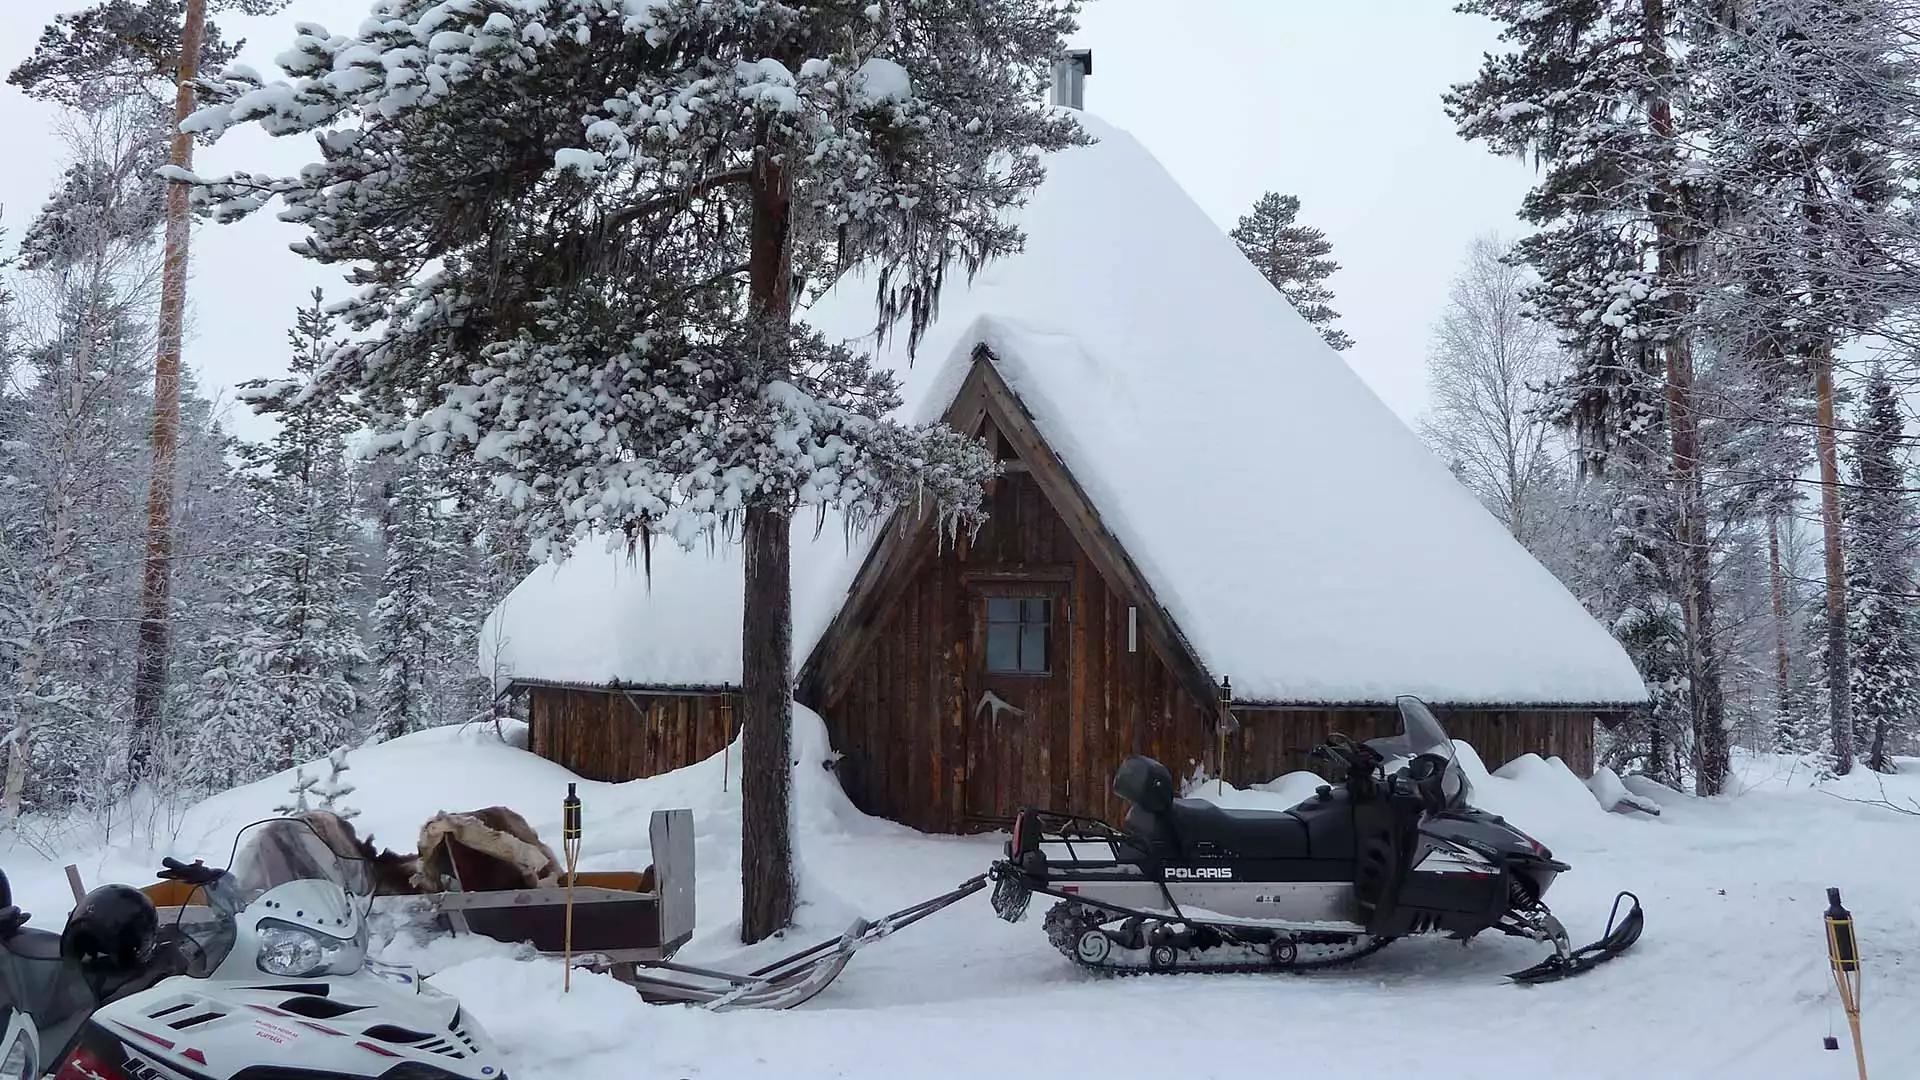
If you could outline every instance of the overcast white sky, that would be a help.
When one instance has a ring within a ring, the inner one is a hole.
[[[1387,403],[1409,421],[1425,406],[1424,361],[1429,333],[1468,241],[1481,231],[1517,232],[1514,212],[1531,178],[1530,168],[1455,138],[1438,98],[1448,83],[1469,77],[1494,40],[1491,25],[1433,0],[1373,0],[1328,4],[1310,0],[1091,0],[1076,44],[1095,50],[1095,75],[1087,82],[1087,108],[1136,135],[1224,230],[1266,189],[1299,194],[1303,220],[1326,231],[1342,269],[1330,279],[1344,326],[1357,342],[1345,357]],[[234,226],[201,226],[194,239],[191,328],[186,357],[211,391],[284,370],[285,332],[295,308],[316,284],[338,293],[339,276],[285,250],[299,231],[262,216]],[[58,176],[62,152],[45,109],[8,86],[0,87],[0,120],[10,160],[0,171],[0,204],[12,236],[16,237]],[[336,32],[351,31],[369,7],[369,0],[294,0],[286,12],[270,19],[222,18],[227,35],[248,39],[242,60],[269,74],[272,58],[290,43],[294,21],[314,21]],[[251,128],[237,131],[197,160],[197,171],[291,171],[313,156],[307,139],[271,140]],[[29,53],[41,27],[59,12],[85,6],[85,0],[0,0],[0,65],[9,70]],[[255,426],[236,416],[243,433]]]

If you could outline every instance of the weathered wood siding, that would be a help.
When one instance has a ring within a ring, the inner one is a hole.
[[[1110,792],[1113,770],[1132,754],[1151,754],[1182,778],[1219,771],[1211,684],[1176,631],[1151,602],[1151,590],[989,366],[979,363],[948,418],[995,446],[1009,470],[988,489],[987,520],[974,536],[939,544],[932,523],[883,537],[844,608],[808,662],[795,696],[825,717],[842,786],[859,808],[928,831],[962,831],[1002,825],[1019,805],[1039,805],[1117,821],[1123,808]],[[735,708],[729,695],[639,695],[606,690],[535,687],[532,705],[534,750],[592,779],[623,780],[665,772],[717,753],[732,733]],[[1335,730],[1360,740],[1393,733],[1399,725],[1394,708],[1282,709],[1236,706],[1241,729],[1225,739],[1225,776],[1238,785],[1263,782],[1307,766],[1306,753]],[[1491,768],[1527,752],[1561,757],[1581,776],[1593,767],[1591,711],[1447,710],[1442,717],[1455,737],[1471,742]],[[990,598],[1019,596],[1051,600],[1049,669],[1045,674],[986,671],[984,616]],[[1130,605],[1137,606],[1136,634],[1129,634]]]
[[[721,752],[734,730],[734,707],[730,694],[673,695],[539,686],[529,688],[530,746],[534,753],[564,766],[585,779],[618,782],[667,772]]]
[[[1130,753],[1152,753],[1176,768],[1190,768],[1206,751],[1210,723],[1142,635],[1136,652],[1128,652],[1127,605],[1097,570],[1029,475],[1015,471],[995,482],[986,522],[975,536],[943,550],[927,544],[902,588],[886,602],[843,671],[820,686],[813,704],[824,717],[841,758],[837,767],[844,789],[861,809],[931,831],[959,831],[996,824],[1000,815],[980,812],[984,804],[1007,808],[1027,801],[1105,817],[1118,810],[1109,792],[1113,768]],[[1030,589],[1065,599],[1065,633],[1054,640],[1048,702],[1064,701],[1064,713],[1043,724],[1004,719],[989,731],[988,716],[975,712],[983,667],[970,599],[985,589]],[[992,793],[968,790],[970,775],[996,785]]]
[[[1234,784],[1265,782],[1291,771],[1310,769],[1305,755],[1336,731],[1359,741],[1398,733],[1398,712],[1392,708],[1323,710],[1235,708],[1242,729],[1229,737],[1227,779]],[[1490,770],[1528,753],[1561,758],[1576,775],[1587,777],[1593,770],[1595,713],[1590,710],[1516,710],[1436,709],[1436,714],[1453,738],[1470,743]]]

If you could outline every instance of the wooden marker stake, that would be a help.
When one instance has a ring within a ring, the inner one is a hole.
[[[1231,712],[1232,694],[1230,677],[1223,677],[1221,686],[1217,724],[1218,751],[1217,762],[1219,794],[1224,795],[1224,779],[1226,755],[1227,726]]]
[[[564,952],[563,992],[570,992],[570,986],[575,882],[582,841],[582,808],[574,783],[569,783],[567,794],[563,802],[563,849],[567,873],[567,890],[563,946]]]

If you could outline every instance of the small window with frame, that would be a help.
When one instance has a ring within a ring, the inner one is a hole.
[[[1049,655],[1051,619],[1051,599],[1047,597],[989,597],[987,601],[987,669],[992,674],[1046,675],[1050,673]]]

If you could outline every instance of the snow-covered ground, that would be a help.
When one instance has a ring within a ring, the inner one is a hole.
[[[515,1080],[603,1077],[976,1077],[986,1075],[1269,1077],[1397,1070],[1440,1078],[1852,1077],[1851,1052],[1823,1053],[1821,1035],[1846,1033],[1826,968],[1821,920],[1826,885],[1840,885],[1859,923],[1865,966],[1865,1033],[1873,1076],[1920,1076],[1920,868],[1920,820],[1871,803],[1879,799],[1920,810],[1920,761],[1893,777],[1853,776],[1815,789],[1802,769],[1772,758],[1742,760],[1738,794],[1705,802],[1651,790],[1662,816],[1606,814],[1564,766],[1529,757],[1490,777],[1471,759],[1479,803],[1507,815],[1574,865],[1549,897],[1578,941],[1599,934],[1615,889],[1634,889],[1647,907],[1648,930],[1632,953],[1579,979],[1529,989],[1499,977],[1541,957],[1540,947],[1507,939],[1401,941],[1352,969],[1305,976],[1100,977],[1080,972],[1049,948],[1037,923],[1044,897],[1021,925],[997,920],[982,894],[859,953],[835,986],[797,1011],[723,1014],[649,1005],[609,978],[582,975],[563,999],[556,962],[515,959],[515,950],[481,941],[392,942],[386,958],[417,963],[479,1016],[505,1048]],[[826,744],[817,719],[800,712],[796,792],[804,897],[796,943],[836,933],[857,913],[880,914],[944,890],[987,866],[1003,837],[929,837],[856,813],[821,764]],[[489,729],[441,730],[358,752],[352,758],[360,827],[401,848],[433,812],[505,804],[522,811],[545,837],[556,837],[567,772],[499,741]],[[623,785],[581,784],[587,869],[645,866],[648,811],[685,805],[695,810],[701,931],[681,958],[723,962],[738,954],[738,754],[665,776]],[[285,800],[290,774],[227,793],[191,808],[158,844],[90,841],[82,828],[54,860],[22,844],[3,856],[19,902],[53,925],[71,903],[59,863],[77,861],[87,880],[147,881],[162,852],[224,861],[234,830]],[[1259,790],[1198,791],[1233,805],[1283,805],[1309,790],[1296,777]]]

